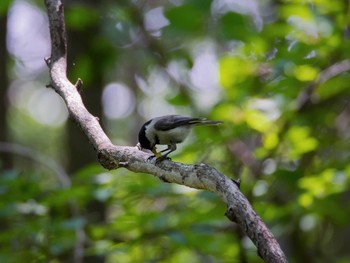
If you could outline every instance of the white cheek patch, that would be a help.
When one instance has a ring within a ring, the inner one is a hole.
[[[156,142],[156,139],[154,126],[153,125],[154,121],[153,121],[146,127],[145,134],[147,138],[153,146]]]

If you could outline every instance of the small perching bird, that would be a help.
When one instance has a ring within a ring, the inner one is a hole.
[[[177,115],[167,115],[165,116],[157,117],[150,120],[144,123],[140,130],[138,135],[139,145],[141,148],[151,150],[155,155],[158,161],[166,159],[169,154],[177,149],[176,144],[183,142],[189,134],[191,129],[193,126],[208,125],[218,125],[222,123],[221,121],[217,121],[209,120],[205,118],[198,118],[188,117]],[[167,145],[168,147],[160,152],[157,152],[156,145]],[[162,152],[167,152],[163,155],[161,155]]]

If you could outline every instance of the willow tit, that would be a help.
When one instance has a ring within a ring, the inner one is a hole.
[[[177,115],[167,115],[165,116],[157,117],[150,120],[144,123],[139,132],[138,139],[140,148],[151,150],[155,155],[158,161],[166,159],[169,154],[177,149],[176,144],[181,143],[185,140],[193,126],[206,125],[217,125],[222,123],[221,121],[217,121],[209,120],[205,118],[196,118],[188,117]],[[168,147],[160,152],[157,152],[156,145],[167,145]],[[161,155],[162,152],[167,152],[163,155]]]

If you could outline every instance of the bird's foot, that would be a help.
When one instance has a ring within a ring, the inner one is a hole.
[[[166,155],[158,157],[157,157],[156,161],[155,165],[156,163],[156,165],[165,160],[171,160],[171,158],[166,156]]]
[[[171,158],[164,155],[165,156],[159,156],[159,157],[155,155],[150,155],[152,156],[148,157],[147,161],[149,162],[154,160],[155,157],[156,159],[155,163],[156,165],[165,160],[170,160],[171,162]]]
[[[153,159],[157,157],[154,155],[152,155],[148,157],[147,160],[149,162],[153,160]]]

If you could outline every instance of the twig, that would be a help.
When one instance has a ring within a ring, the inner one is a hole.
[[[338,62],[330,66],[321,72],[318,80],[318,84],[322,84],[332,78],[345,72],[350,70],[350,59],[345,59],[345,60]]]
[[[79,77],[77,81],[75,84],[75,86],[79,93],[80,93],[83,87],[83,82]]]
[[[303,110],[310,104],[314,104],[319,101],[319,98],[316,93],[316,89],[321,85],[329,80],[334,77],[350,70],[350,59],[346,59],[344,60],[336,63],[328,67],[322,71],[320,73],[318,79],[312,82],[303,90],[300,93],[297,100],[297,107],[296,107],[299,112]]]
[[[198,189],[204,189],[215,193],[222,198],[228,207],[226,214],[230,220],[236,222],[249,237],[257,247],[259,255],[263,258],[265,262],[274,262],[282,263],[287,262],[285,255],[271,232],[252,208],[248,201],[245,197],[239,190],[236,183],[213,168],[205,164],[193,165],[189,165],[173,162],[166,160],[156,166],[154,161],[148,162],[150,155],[141,151],[136,147],[125,147],[113,145],[102,129],[95,117],[90,114],[84,106],[78,91],[74,85],[69,82],[66,76],[66,49],[67,49],[63,7],[60,0],[45,0],[48,12],[52,45],[52,52],[50,64],[49,66],[52,86],[55,90],[64,100],[67,106],[71,119],[77,123],[85,134],[97,153],[100,164],[107,169],[115,169],[121,167],[125,167],[131,171],[151,174],[167,182],[179,184]]]

